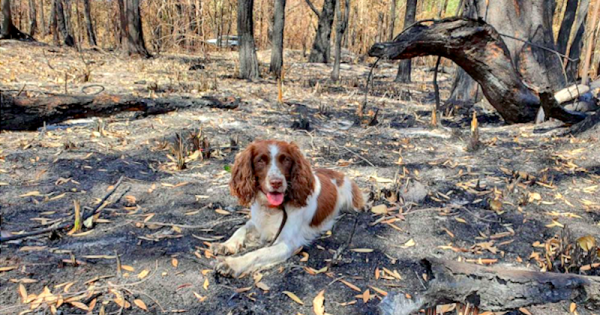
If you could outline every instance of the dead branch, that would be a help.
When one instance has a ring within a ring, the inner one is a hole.
[[[144,99],[131,96],[111,95],[58,95],[39,97],[12,97],[5,94],[2,104],[2,112],[0,130],[34,130],[40,127],[45,123],[51,124],[74,118],[96,117],[102,117],[125,111],[136,111],[141,112],[145,115],[157,115],[180,109],[199,107],[205,107],[225,109],[234,109],[238,107],[240,99],[228,98],[222,101],[214,97],[206,96],[194,99]]]
[[[469,304],[486,311],[499,312],[518,309],[524,307],[568,300],[578,303],[584,303],[593,308],[600,307],[600,277],[594,277],[546,272],[539,272],[495,267],[491,267],[433,258],[427,258],[423,263],[431,280],[425,292],[412,299],[406,299],[405,294],[389,294],[380,305],[381,314],[407,315],[442,304],[453,303]]]
[[[435,22],[429,26],[419,23],[403,32],[391,42],[379,43],[374,44],[369,51],[369,56],[392,59],[408,59],[420,56],[437,55],[453,60],[473,78],[479,83],[485,96],[507,123],[519,123],[530,122],[534,120],[541,103],[537,93],[525,85],[520,78],[519,74],[512,64],[509,52],[500,34],[490,25],[483,21],[464,18],[450,18]],[[573,114],[557,108],[553,114],[574,123],[583,120],[585,116]]]

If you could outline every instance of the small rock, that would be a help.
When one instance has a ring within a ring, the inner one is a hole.
[[[407,185],[401,189],[400,193],[403,198],[406,202],[410,202],[419,203],[424,200],[428,193],[426,187],[418,181],[410,181]]]

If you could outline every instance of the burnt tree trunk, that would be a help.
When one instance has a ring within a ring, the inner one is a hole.
[[[395,81],[402,83],[411,83],[411,77],[412,63],[411,58],[407,60],[402,60],[400,63]],[[406,9],[404,23],[404,29],[405,29],[415,23],[417,7],[417,0],[407,0],[406,5]]]
[[[579,0],[567,0],[565,11],[561,24],[558,35],[557,40],[557,51],[562,54],[566,53],[570,37],[571,32],[576,16]]]
[[[542,104],[536,93],[523,83],[519,74],[513,65],[507,46],[498,33],[492,26],[480,20],[474,20],[463,18],[448,18],[429,26],[421,24],[416,25],[397,37],[394,42],[377,43],[370,48],[369,55],[375,57],[394,59],[407,59],[420,56],[435,55],[450,59],[456,63],[481,85],[483,93],[491,104],[499,113],[507,123],[521,123],[530,122],[535,119],[536,113]],[[561,108],[557,109],[553,107],[550,115],[567,123],[575,123],[584,119],[585,115],[567,112]],[[541,90],[546,91],[549,87],[544,85]]]
[[[151,56],[146,47],[143,34],[141,16],[140,11],[139,0],[118,0],[119,8],[119,13],[121,32],[120,30],[122,50],[128,55],[138,55],[142,57],[147,58]]]
[[[306,1],[313,11],[318,17],[318,24],[315,37],[308,61],[312,63],[328,63],[330,60],[330,41],[335,11],[335,7],[337,0],[324,0],[323,7],[320,13],[309,0]]]
[[[91,9],[90,0],[83,0],[84,9],[84,13],[86,26],[88,41],[89,45],[92,46],[97,46],[97,41],[93,25],[91,14]]]
[[[347,28],[348,23],[349,19],[350,7],[350,0],[345,0],[344,9],[344,13],[342,17],[341,0],[336,2],[336,13],[338,24],[336,30],[335,53],[334,65],[332,70],[331,79],[338,82],[340,74],[341,52],[342,40]]]
[[[258,62],[255,47],[253,23],[253,12],[254,0],[238,0],[237,33],[238,31],[239,45],[239,57],[240,61],[239,72],[240,70],[239,77],[245,79],[253,80],[260,77]]]
[[[12,20],[11,7],[10,0],[1,0],[2,18],[2,22],[0,25],[0,39],[24,39],[28,37],[23,33],[13,24]]]
[[[285,12],[286,0],[275,0],[274,16],[272,38],[272,51],[270,65],[270,72],[274,74],[278,79],[281,78],[281,74],[283,63],[283,49],[284,39],[285,17]]]
[[[34,130],[44,125],[44,123],[52,124],[75,118],[96,117],[109,116],[119,112],[130,111],[140,112],[144,115],[153,115],[162,114],[176,110],[198,107],[204,107],[224,109],[234,109],[239,106],[240,100],[235,98],[218,99],[210,96],[205,96],[188,100],[158,99],[145,99],[131,96],[109,95],[58,95],[38,97],[15,97],[8,95],[3,95],[2,107],[0,119],[0,130]]]
[[[29,35],[33,37],[35,34],[37,30],[37,25],[36,8],[35,1],[33,0],[29,0],[28,5],[29,3]]]
[[[526,83],[537,88],[549,87],[557,91],[567,85],[562,71],[560,59],[555,53],[524,43],[523,40],[551,49],[555,49],[554,37],[552,33],[552,21],[555,4],[553,0],[538,0],[524,1],[502,0],[489,1],[483,0],[468,0],[466,4],[465,15],[474,18],[481,18],[493,26],[501,34],[517,37],[522,40],[518,40],[505,37],[505,41],[513,64],[524,79]],[[477,93],[467,93],[474,91],[475,87],[464,76],[460,79],[467,82],[456,82],[455,87],[464,87],[465,91],[452,91],[451,100],[460,96],[467,102],[475,102],[475,99],[467,99],[471,95],[477,95]]]
[[[578,77],[581,53],[583,48],[583,38],[585,33],[585,29],[590,2],[590,0],[581,0],[577,9],[575,24],[573,26],[575,33],[568,52],[568,56],[570,60],[565,60],[566,68],[565,66],[568,82],[575,82]]]
[[[54,44],[57,45],[59,44],[58,25],[56,10],[56,0],[52,0],[51,3],[50,14],[48,22],[48,26],[47,28],[48,32],[52,34]]]
[[[74,38],[70,33],[68,29],[67,22],[68,14],[65,14],[64,6],[63,0],[55,0],[55,6],[54,4],[55,12],[56,24],[59,31],[63,39],[63,43],[67,46],[71,47],[75,46]]]
[[[541,272],[484,266],[440,259],[429,258],[422,261],[430,280],[428,283],[426,291],[411,299],[407,299],[404,294],[389,294],[380,305],[381,313],[385,315],[403,315],[416,314],[422,309],[434,308],[438,305],[451,303],[470,304],[482,311],[499,312],[516,310],[520,308],[536,305],[564,301],[570,301],[589,305],[590,309],[597,309],[600,305],[600,277],[585,276],[548,272]]]

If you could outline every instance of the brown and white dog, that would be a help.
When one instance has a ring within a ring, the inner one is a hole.
[[[361,210],[364,206],[363,196],[357,185],[341,173],[326,169],[312,169],[309,163],[295,143],[271,140],[253,142],[235,158],[230,185],[231,192],[242,205],[251,205],[251,219],[234,233],[226,242],[212,244],[211,249],[215,255],[233,255],[250,242],[257,241],[263,244],[273,241],[279,230],[284,215],[282,209],[287,213],[287,220],[275,242],[270,246],[259,249],[237,257],[220,258],[216,268],[219,273],[236,277],[246,273],[271,266],[285,261],[299,248],[310,243],[321,233],[331,229],[340,210],[345,209]]]

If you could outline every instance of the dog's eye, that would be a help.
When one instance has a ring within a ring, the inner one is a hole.
[[[291,158],[287,156],[281,156],[280,158],[280,162],[286,164],[291,163]]]

